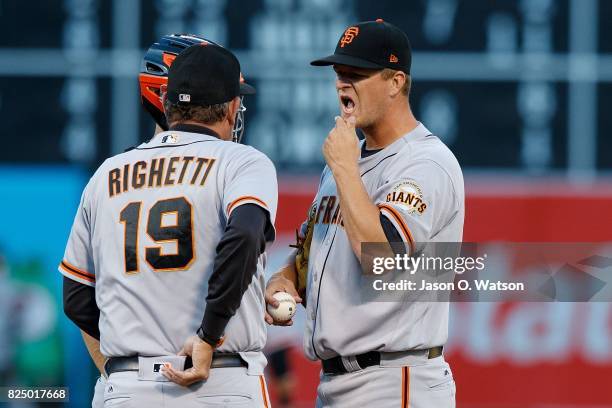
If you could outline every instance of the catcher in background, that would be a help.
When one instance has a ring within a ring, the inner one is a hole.
[[[321,361],[323,368],[317,392],[317,407],[373,407],[450,408],[455,406],[455,383],[449,366],[443,358],[443,346],[448,336],[449,302],[413,302],[402,299],[394,302],[372,302],[363,297],[362,243],[405,243],[401,246],[412,255],[435,255],[435,242],[461,242],[464,217],[464,187],[460,166],[451,151],[412,115],[409,102],[411,53],[407,36],[396,27],[379,19],[350,26],[341,35],[334,54],[312,62],[312,65],[332,65],[337,77],[336,87],[341,115],[322,146],[326,163],[308,219],[301,227],[298,249],[291,254],[288,264],[269,280],[265,299],[274,306],[273,294],[282,290],[294,296],[296,302],[304,300],[307,321],[305,326],[304,349],[308,358]],[[366,140],[358,141],[356,127],[363,132]],[[275,323],[267,315],[267,323]]]

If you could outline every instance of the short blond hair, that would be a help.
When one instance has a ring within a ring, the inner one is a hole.
[[[411,86],[411,77],[407,73],[406,77],[406,81],[403,86],[401,90],[402,93],[407,96],[409,95]],[[394,76],[397,71],[398,70],[388,69],[390,68],[386,68],[382,70],[381,74],[382,78],[386,80],[390,79]]]

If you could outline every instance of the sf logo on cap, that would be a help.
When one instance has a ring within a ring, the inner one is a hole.
[[[350,26],[352,27],[347,28],[343,36],[340,41],[340,47],[342,48],[346,45],[351,43],[355,37],[359,34],[359,27],[355,26]]]
[[[190,102],[191,98],[190,94],[179,94],[179,101],[182,102]]]

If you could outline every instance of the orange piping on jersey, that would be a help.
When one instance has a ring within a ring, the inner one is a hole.
[[[71,270],[95,279],[95,275],[84,270],[80,269],[73,265],[69,263],[65,260],[62,260],[61,263],[62,264],[67,268]]]
[[[402,399],[401,408],[409,408],[409,388],[410,384],[409,373],[409,368],[410,367],[406,366],[402,368]]]
[[[94,283],[95,283],[95,276],[94,278],[92,274],[90,277],[88,273],[86,276],[86,272],[82,272],[78,270],[74,270],[67,264],[63,261],[62,261],[59,266],[61,270],[65,272],[78,278],[83,279],[89,282]]]
[[[264,407],[267,408],[269,407],[267,395],[267,392],[265,382],[263,376],[259,376],[261,388],[262,396],[264,404]]]
[[[256,197],[252,196],[244,196],[235,200],[227,206],[227,214],[229,215],[234,207],[236,207],[240,202],[250,200],[254,201],[258,203],[265,208],[268,209],[266,203]]]
[[[77,278],[82,279],[91,283],[95,283],[95,280],[84,276],[75,272],[73,272],[63,267],[61,267],[62,270],[67,273]]]
[[[409,228],[405,223],[403,219],[396,209],[391,206],[384,204],[379,204],[378,207],[385,210],[389,211],[390,214],[400,226],[404,235],[407,239],[410,246],[411,254],[414,254],[415,250],[415,245],[414,240]]]

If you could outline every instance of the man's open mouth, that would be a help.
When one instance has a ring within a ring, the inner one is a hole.
[[[349,96],[347,95],[343,95],[339,97],[341,102],[343,112],[347,114],[350,114],[354,112],[355,108],[355,103],[353,99]]]

